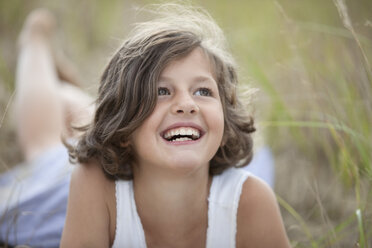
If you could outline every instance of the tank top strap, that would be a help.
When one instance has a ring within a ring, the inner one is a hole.
[[[146,244],[144,231],[137,211],[134,196],[133,185],[133,181],[116,180],[116,211],[117,215],[116,220],[116,226],[115,237],[114,242],[112,248],[132,247],[141,248],[146,248]]]
[[[214,176],[210,190],[208,212],[207,248],[231,248],[236,246],[237,216],[237,211],[243,184],[250,174],[250,173],[242,169],[230,168],[225,171],[220,175]]]

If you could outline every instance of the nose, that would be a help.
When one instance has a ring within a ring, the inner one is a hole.
[[[174,103],[172,105],[172,113],[175,114],[193,115],[199,112],[199,107],[193,98],[188,94],[184,94],[180,95],[174,99]]]

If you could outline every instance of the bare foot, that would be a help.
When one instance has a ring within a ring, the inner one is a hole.
[[[55,33],[56,29],[56,22],[55,18],[51,12],[46,9],[36,9],[31,12],[28,16],[23,26],[19,39],[19,44],[21,47],[27,45],[28,43],[36,40],[43,41],[50,43]]]
[[[32,11],[28,16],[25,22],[19,38],[19,46],[22,47],[34,41],[41,42],[48,46],[52,55],[57,73],[60,81],[70,83],[76,86],[81,86],[81,80],[79,75],[75,67],[71,61],[67,59],[63,52],[59,47],[57,39],[57,29],[56,20],[54,16],[50,11],[46,9],[40,8]]]

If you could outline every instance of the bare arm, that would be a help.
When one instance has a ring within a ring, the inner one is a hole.
[[[110,216],[109,209],[107,205],[107,197],[110,186],[109,185],[113,183],[108,181],[99,167],[94,164],[89,165],[79,165],[72,174],[68,203],[66,220],[64,228],[60,247],[65,248],[73,248],[75,247],[80,248],[87,247],[91,248],[98,247],[110,247]]]
[[[290,245],[287,237],[278,205],[274,194],[270,188],[262,181],[254,177],[249,177],[243,186],[242,193],[239,204],[237,220],[237,247],[242,247],[269,248],[273,247],[280,248],[288,248]]]

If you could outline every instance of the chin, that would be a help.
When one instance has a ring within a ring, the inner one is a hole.
[[[206,167],[208,171],[209,166],[209,162],[205,163],[195,159],[195,160],[189,158],[187,159],[179,159],[174,161],[170,164],[168,168],[170,168],[175,171],[182,173],[186,173],[186,174],[194,172],[202,169]]]

